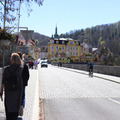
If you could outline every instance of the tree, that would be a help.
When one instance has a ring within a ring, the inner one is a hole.
[[[98,46],[99,48],[102,40],[102,37],[100,37],[98,41]]]
[[[4,30],[6,26],[6,22],[10,24],[14,22],[16,20],[16,16],[14,14],[15,12],[19,12],[20,8],[20,5],[24,3],[27,5],[27,11],[29,16],[31,11],[32,13],[32,8],[31,10],[30,6],[32,3],[33,2],[37,3],[40,7],[42,5],[44,0],[0,0],[0,12],[1,10],[0,15],[0,21],[3,22]]]
[[[35,41],[34,39],[34,41],[36,45],[40,43],[39,42],[37,38]]]

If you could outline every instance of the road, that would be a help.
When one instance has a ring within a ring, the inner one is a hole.
[[[40,84],[40,96],[43,100],[44,112],[44,120],[119,120],[120,118],[120,84],[114,83],[100,78],[96,78],[96,77],[91,78],[86,75],[63,69],[56,66],[52,66],[50,64],[48,68],[39,68]]]

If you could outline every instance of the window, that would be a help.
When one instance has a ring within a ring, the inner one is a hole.
[[[56,52],[58,52],[58,46],[56,46]]]
[[[64,54],[64,46],[62,46],[62,51]]]
[[[73,45],[73,42],[70,42],[71,45]]]
[[[62,44],[64,44],[64,41],[62,41]]]
[[[60,41],[56,41],[56,44],[60,43],[58,42]]]
[[[66,46],[66,53],[68,49]]]
[[[76,52],[76,56],[78,56],[78,52]]]

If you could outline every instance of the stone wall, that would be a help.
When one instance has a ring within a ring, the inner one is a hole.
[[[113,66],[99,65],[94,65],[94,67],[93,71],[96,73],[100,73],[109,75],[116,76],[120,77],[120,66]],[[63,67],[71,68],[81,70],[87,71],[88,69],[87,68],[87,64],[63,64]]]
[[[15,44],[11,44],[11,46],[7,46],[7,47],[0,48],[0,67],[6,66],[10,64],[10,59],[11,53],[16,52],[16,45]]]

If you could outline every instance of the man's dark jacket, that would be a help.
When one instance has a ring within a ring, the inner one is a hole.
[[[28,85],[29,75],[29,70],[27,65],[26,64],[25,62],[24,65],[22,73],[23,82],[23,86],[27,86]]]

